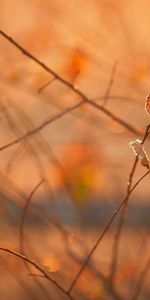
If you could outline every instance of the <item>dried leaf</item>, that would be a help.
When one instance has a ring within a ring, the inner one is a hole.
[[[142,141],[141,141],[137,139],[138,140],[133,141],[135,142],[130,142],[129,144],[133,150],[134,154],[140,156],[142,158],[146,156],[145,149],[144,151],[144,146],[142,145]]]
[[[141,158],[141,164],[149,169],[149,159],[146,152],[145,151],[144,147],[142,143],[142,141],[141,141],[137,139],[138,140],[133,141],[135,142],[130,142],[129,144],[133,150],[134,154],[137,155]]]
[[[73,83],[75,81],[77,77],[86,67],[87,61],[87,57],[84,51],[80,49],[76,48],[78,49],[74,49],[71,57],[66,68],[66,72],[69,76]]]

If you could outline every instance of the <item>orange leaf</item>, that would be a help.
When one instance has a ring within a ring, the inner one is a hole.
[[[76,78],[85,68],[87,59],[85,54],[82,50],[78,49],[75,49],[73,52],[73,53],[66,69],[66,71],[69,76],[73,82],[74,82]]]
[[[56,259],[56,256],[52,253],[51,252],[47,254],[42,261],[42,263],[46,268],[49,272],[55,272],[59,270],[60,268],[60,261],[57,257]]]

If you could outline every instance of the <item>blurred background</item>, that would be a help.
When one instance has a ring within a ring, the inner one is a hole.
[[[149,17],[150,3],[146,0],[117,1],[113,0],[35,0],[0,0],[0,28],[22,46],[54,71],[81,91],[99,107],[85,103],[74,108],[82,99],[68,87],[48,73],[40,66],[26,56],[0,34],[0,148],[56,117],[34,135],[27,136],[16,143],[0,152],[0,230],[1,246],[24,253],[41,265],[66,289],[70,286],[90,250],[115,210],[126,194],[128,180],[134,160],[134,156],[129,146],[129,142],[141,137],[150,120],[144,109],[146,95],[150,92],[150,49],[149,38],[150,34]],[[129,203],[119,244],[118,250],[114,250],[119,219],[119,215],[94,253],[89,265],[85,268],[72,292],[76,299],[132,299],[150,299],[149,277],[147,273],[140,295],[136,296],[138,281],[149,255],[150,206],[149,201],[149,176],[141,182],[134,192]],[[0,300],[41,299],[68,299],[54,286],[38,274],[36,269],[9,254],[0,252]],[[134,177],[134,183],[147,170],[139,164]],[[150,143],[147,139],[145,146],[146,151],[149,156]],[[35,187],[43,179],[38,189],[30,196]],[[113,262],[117,266],[113,272]],[[115,262],[114,251],[117,257]]]

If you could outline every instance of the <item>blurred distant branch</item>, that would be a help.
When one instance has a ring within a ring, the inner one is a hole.
[[[44,181],[44,179],[42,179],[34,188],[31,192],[25,204],[22,215],[21,220],[19,231],[19,240],[20,252],[24,255],[25,255],[24,244],[24,228],[25,220],[27,213],[30,202],[31,199],[36,192],[42,184]],[[33,278],[33,279],[42,291],[46,297],[47,299],[51,299],[49,294],[47,293],[45,289],[39,281],[38,278]],[[29,267],[27,262],[25,260],[24,262],[25,266],[28,271],[29,273],[30,271],[30,267]]]
[[[100,105],[96,103],[92,100],[90,99],[81,91],[74,85],[63,78],[55,72],[53,70],[40,60],[29,52],[19,44],[11,37],[9,36],[1,30],[0,29],[0,34],[12,44],[17,48],[26,56],[35,62],[39,65],[46,71],[52,75],[54,79],[56,79],[66,86],[70,89],[84,101],[80,101],[80,105],[78,103],[78,108],[83,102],[87,103],[91,106],[95,107],[98,110],[102,112],[116,122],[128,130],[129,131],[138,134],[139,132],[134,126],[123,120],[107,109]],[[64,111],[61,116],[77,108],[75,107],[72,106]],[[51,123],[52,122],[46,122],[46,124],[41,127],[34,132],[34,133]],[[108,94],[112,83],[112,78],[108,86]],[[58,118],[55,117],[53,121],[54,121]]]
[[[57,79],[54,77],[50,79],[38,89],[38,93],[40,93],[48,86],[54,81]]]
[[[26,202],[24,207],[19,230],[19,234],[20,252],[25,255],[24,246],[24,227],[25,219],[30,201],[34,194],[44,181],[44,179],[43,179],[36,185],[32,191],[26,201],[26,196],[25,199]],[[34,149],[30,144],[31,143],[27,143],[26,146],[27,149],[30,153],[36,165],[37,166],[41,176],[42,177],[46,178],[43,166],[40,159],[38,155]],[[5,113],[6,119],[8,123],[12,129],[12,131],[16,134],[20,133],[20,130],[17,125],[14,119],[11,115],[9,110],[7,109],[7,105],[5,108],[5,104],[2,102],[0,105],[2,106],[3,110]],[[43,285],[42,282],[40,282],[38,278],[33,278],[33,279],[43,293],[47,300],[50,300],[51,298],[50,294],[47,291]],[[20,109],[19,110],[19,115],[24,123],[27,124],[29,128],[32,128],[32,123]],[[30,273],[30,267],[27,262],[24,261],[25,266]],[[15,104],[15,110],[18,110],[18,108]],[[12,159],[11,157],[11,161],[12,163]],[[43,141],[42,144],[43,146]]]
[[[112,254],[110,269],[109,280],[111,285],[113,285],[115,276],[116,274],[118,261],[119,249],[120,242],[121,236],[122,231],[124,222],[125,212],[128,204],[128,200],[127,200],[122,210],[120,219],[118,225],[117,230],[115,235],[113,247]],[[127,194],[129,193],[132,181],[136,168],[138,161],[138,156],[137,156],[134,162],[131,173],[130,172],[130,177],[128,181]]]
[[[44,181],[44,179],[42,179],[34,188],[31,192],[28,198],[27,199],[27,200],[24,207],[21,219],[19,234],[20,238],[19,237],[20,251],[23,255],[25,251],[24,250],[24,228],[25,218],[27,213],[28,207],[30,203],[30,201],[33,196],[38,189],[42,184]]]
[[[138,104],[140,103],[138,102],[137,99],[130,97],[126,96],[110,95],[112,96],[109,95],[108,99],[122,100],[132,102],[130,101],[135,102]],[[92,100],[95,100],[93,101],[103,100],[105,96],[106,95],[98,97]]]
[[[131,296],[131,300],[137,300],[139,297],[143,287],[146,277],[148,274],[150,267],[150,258],[149,256],[148,260],[147,260],[143,270],[140,275],[136,285],[135,290],[132,297]]]
[[[111,72],[110,78],[108,84],[107,88],[104,98],[102,105],[104,105],[102,106],[106,105],[110,95],[110,92],[114,82],[114,79],[117,67],[117,63],[116,61],[113,65]]]
[[[30,298],[30,299],[34,300],[35,299],[32,293],[32,292],[27,285],[26,285],[20,275],[19,277],[15,269],[15,268],[12,267],[8,264],[7,259],[3,258],[2,254],[0,257],[0,260],[5,269],[13,276],[16,281],[20,286],[28,295]]]
[[[21,142],[23,140],[37,133],[50,124],[59,119],[65,115],[81,106],[84,102],[83,100],[70,107],[65,109],[61,112],[47,120],[35,128],[30,130],[23,135],[9,143],[4,145],[5,146],[0,147],[0,151],[1,151],[10,147]]]
[[[61,118],[65,115],[80,107],[81,105],[85,103],[84,99],[83,101],[82,99],[81,101],[74,105],[70,107],[65,109],[56,115],[45,121],[41,124],[35,128],[28,131],[23,135],[9,143],[4,145],[0,147],[0,151],[1,151],[10,147],[21,142],[23,140],[37,133],[42,130],[47,126],[52,123]],[[136,129],[124,121],[115,116],[105,108],[103,107],[101,107],[102,112],[103,111],[114,120],[120,120],[120,122],[124,122],[121,124],[124,124],[127,129],[128,127],[128,130],[134,132],[132,133],[137,133],[141,134]],[[95,107],[99,107],[99,105],[97,103],[93,102],[93,106]],[[91,102],[93,101],[89,100],[87,101]]]

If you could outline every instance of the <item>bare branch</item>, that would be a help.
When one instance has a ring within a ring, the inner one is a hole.
[[[5,269],[7,269],[7,270],[13,277],[20,286],[28,295],[32,300],[35,300],[36,299],[31,289],[28,287],[26,285],[20,275],[19,277],[17,273],[15,270],[15,268],[11,267],[7,261],[7,259],[3,258],[2,254],[0,257],[0,261],[1,261]]]
[[[100,105],[97,103],[89,99],[87,99],[86,102],[90,104],[92,106],[96,108],[96,109],[101,111],[111,119],[122,126],[123,127],[127,129],[129,131],[135,134],[141,135],[141,132],[132,125],[122,119],[116,115],[114,114],[106,108],[101,105]]]
[[[19,143],[23,140],[37,133],[50,124],[59,119],[65,115],[81,106],[85,101],[82,100],[76,104],[68,108],[67,108],[63,111],[51,118],[47,120],[37,127],[28,131],[23,135],[9,143],[4,145],[5,146],[0,147],[0,151],[1,151],[10,147]]]
[[[106,92],[104,98],[102,106],[103,104],[103,106],[107,104],[108,99],[110,95],[110,92],[114,82],[114,79],[117,67],[117,63],[116,61],[113,65],[111,72],[110,78],[108,84]]]
[[[113,284],[114,278],[116,273],[118,261],[119,252],[119,248],[121,240],[121,237],[125,219],[125,217],[128,205],[128,201],[127,200],[121,212],[121,216],[118,225],[114,240],[113,250],[112,255],[109,279],[112,286]],[[134,161],[133,166],[129,175],[129,177],[127,185],[127,196],[130,192],[130,190],[132,185],[133,179],[136,169],[139,159],[139,158],[137,155]],[[142,145],[145,142],[149,134],[150,124],[146,127],[146,128],[142,141]]]
[[[24,227],[25,219],[27,212],[30,202],[31,199],[35,193],[42,184],[44,181],[44,179],[42,179],[34,188],[31,192],[28,198],[27,199],[27,200],[24,207],[23,212],[21,219],[19,234],[19,237],[20,251],[23,255],[24,253]]]
[[[0,34],[12,44],[17,48],[26,56],[35,62],[39,65],[46,71],[63,84],[70,89],[83,100],[83,103],[86,102],[90,105],[94,107],[108,116],[113,120],[125,128],[129,131],[135,133],[135,134],[139,134],[139,131],[133,126],[129,124],[125,121],[120,118],[105,108],[96,103],[90,99],[81,91],[74,85],[63,78],[49,67],[44,63],[37,58],[19,44],[11,37],[9,36],[1,30],[0,29]],[[75,109],[75,108],[71,107],[73,108],[68,108],[65,113],[62,112],[63,115]],[[46,125],[43,124],[42,128],[51,123],[51,121],[45,124]],[[54,119],[53,121],[55,121],[56,117],[56,115]],[[39,129],[35,131],[42,130],[40,129]]]
[[[54,77],[51,79],[50,79],[45,83],[38,89],[38,93],[40,93],[49,85],[54,81],[57,79]]]
[[[71,300],[75,300],[74,299],[70,294],[69,296],[68,292],[51,277],[50,276],[45,270],[34,261],[30,259],[24,255],[12,250],[8,249],[4,247],[0,247],[0,251],[2,251],[13,255],[25,261],[35,267],[38,271],[42,273],[45,278],[47,279],[56,287]]]
[[[109,278],[110,284],[113,285],[114,278],[116,273],[118,262],[119,249],[121,238],[122,231],[124,223],[125,213],[128,205],[128,201],[126,201],[126,202],[121,213],[121,216],[118,225],[114,240],[112,255],[111,262]],[[138,161],[138,155],[135,159],[131,172],[129,178],[127,188],[127,195],[129,194],[131,185],[132,184],[132,180],[135,172]]]
[[[84,99],[76,104],[68,108],[67,108],[58,114],[51,118],[45,121],[41,124],[35,128],[29,131],[28,131],[23,135],[9,143],[4,145],[0,147],[0,151],[2,151],[10,147],[19,143],[23,140],[37,133],[42,130],[47,126],[52,123],[61,118],[65,115],[74,110],[78,108],[83,104],[85,103]],[[109,111],[105,108],[104,107],[100,107],[101,110],[105,112],[105,114],[111,117],[111,119],[112,119],[120,124],[131,132],[132,132],[135,134],[140,134],[138,130],[136,129],[131,125],[119,118],[120,117],[115,116]],[[90,100],[88,100],[88,104],[89,103],[96,108],[99,108],[99,106],[97,103],[93,102]]]
[[[127,201],[128,201],[129,197],[134,190],[138,185],[150,172],[150,170],[148,170],[135,184],[129,192],[128,194],[120,204],[116,210],[114,212],[109,221],[105,227],[103,231],[98,238],[96,242],[89,253],[84,263],[75,277],[68,291],[70,293],[76,284],[80,276],[84,270],[92,256],[95,251],[99,245],[105,235],[108,231],[111,225],[118,214],[123,206],[124,206]]]
[[[24,229],[25,219],[30,202],[31,199],[35,193],[42,184],[44,181],[44,179],[42,179],[34,188],[31,192],[26,202],[24,207],[22,216],[19,231],[19,240],[20,248],[20,252],[25,255],[24,244]],[[47,299],[51,299],[50,296],[42,285],[38,279],[34,278],[33,278],[36,283],[42,291],[46,297]],[[24,262],[26,269],[27,267],[28,272],[30,272],[30,269],[27,262],[25,260]]]

